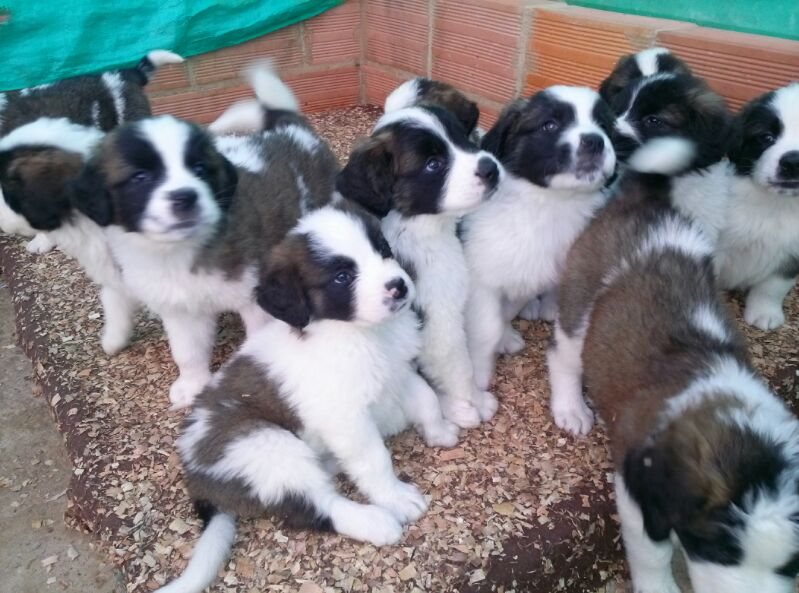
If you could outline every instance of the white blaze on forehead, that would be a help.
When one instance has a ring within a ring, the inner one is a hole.
[[[186,123],[170,116],[161,116],[154,118],[146,119],[139,122],[138,127],[142,134],[150,143],[161,158],[167,175],[167,180],[178,172],[186,170],[185,155],[185,149],[190,136],[190,126]]]
[[[292,233],[308,235],[313,243],[331,254],[349,257],[357,262],[360,256],[374,252],[374,248],[369,240],[363,223],[354,217],[332,207],[325,207],[303,216]]]
[[[593,116],[593,110],[599,97],[597,92],[587,87],[577,87],[561,85],[556,85],[546,89],[546,93],[554,97],[562,102],[570,104],[575,109],[575,121],[579,126],[595,123]]]
[[[65,118],[41,118],[17,128],[0,140],[0,151],[10,150],[20,146],[46,146],[53,147],[70,152],[78,153],[88,158],[94,145],[103,137],[103,133],[95,128],[76,124]]]
[[[777,91],[773,97],[771,105],[778,115],[781,121],[783,128],[781,138],[790,136],[795,141],[799,142],[799,83],[794,83]]]
[[[421,108],[415,107],[411,107],[384,114],[375,125],[374,132],[393,124],[404,123],[431,131],[437,133],[441,138],[449,143],[448,135],[443,125],[438,118],[429,112]]]
[[[118,72],[107,72],[101,75],[101,80],[111,95],[117,115],[118,122],[124,121],[125,101],[123,95],[124,81]]]
[[[658,56],[670,53],[668,49],[660,47],[654,47],[642,51],[636,54],[635,59],[639,69],[644,76],[651,76],[658,73]]]

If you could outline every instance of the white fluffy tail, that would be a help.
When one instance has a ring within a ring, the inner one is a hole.
[[[415,106],[418,100],[418,84],[419,78],[413,78],[403,83],[390,93],[386,99],[384,105],[384,112],[389,113],[410,107]]]
[[[674,137],[660,137],[648,141],[634,151],[627,162],[630,169],[643,173],[652,173],[672,176],[681,173],[690,167],[696,155],[696,144],[692,141],[684,138]]]
[[[156,591],[155,593],[201,593],[212,583],[220,568],[228,557],[235,539],[236,527],[234,516],[223,513],[218,513],[211,518],[195,547],[191,558],[186,568],[180,577]]]
[[[250,65],[243,73],[251,85],[259,103],[268,109],[299,112],[299,104],[293,92],[279,77],[275,72],[271,61],[265,60]]]
[[[149,52],[140,60],[135,69],[138,70],[143,77],[141,84],[146,85],[153,77],[158,69],[162,66],[169,64],[174,64],[183,62],[184,58],[173,52],[167,50],[157,49]]]

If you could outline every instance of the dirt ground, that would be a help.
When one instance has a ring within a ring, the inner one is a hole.
[[[31,363],[17,346],[14,333],[14,318],[8,291],[0,276],[0,410],[0,480],[0,588],[11,593],[45,593],[54,592],[87,593],[120,593],[126,590],[119,572],[109,566],[95,549],[91,538],[66,526],[63,519],[67,503],[65,491],[72,470],[59,435],[44,399],[33,395],[30,381]]]

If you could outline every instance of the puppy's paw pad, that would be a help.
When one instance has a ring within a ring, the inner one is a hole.
[[[785,320],[781,305],[779,307],[765,306],[747,306],[744,314],[744,318],[747,323],[764,331],[769,331],[782,326]]]
[[[424,436],[426,444],[431,447],[438,447],[449,448],[453,447],[458,443],[459,437],[459,427],[455,424],[442,418],[441,421],[430,425],[426,426],[424,432]]]
[[[426,512],[428,505],[425,498],[415,485],[397,480],[395,485],[390,492],[386,494],[381,501],[374,501],[379,505],[387,509],[402,523],[409,523],[414,521],[421,517]]]
[[[522,351],[525,346],[525,340],[519,332],[512,328],[508,328],[505,332],[499,347],[499,352],[506,354],[515,354]]]
[[[476,391],[473,397],[473,403],[479,414],[481,421],[486,422],[492,419],[496,413],[499,405],[496,397],[491,393],[487,391]]]
[[[26,247],[26,251],[33,254],[43,254],[47,253],[53,249],[55,245],[45,234],[37,234],[32,240],[27,243]]]
[[[196,396],[200,393],[207,383],[211,376],[204,377],[180,377],[172,384],[169,394],[172,409],[178,409],[191,406]]]
[[[553,407],[553,415],[555,423],[558,427],[575,435],[582,436],[587,435],[590,431],[594,422],[594,414],[582,400],[574,405],[561,405]]]
[[[444,397],[441,401],[441,407],[444,417],[458,426],[462,428],[473,428],[479,425],[481,420],[477,409],[467,400],[458,398]]]

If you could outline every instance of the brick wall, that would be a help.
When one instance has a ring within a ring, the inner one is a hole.
[[[799,42],[711,29],[684,22],[635,16],[570,6],[551,0],[347,0],[345,4],[307,21],[237,46],[191,58],[185,64],[163,68],[149,88],[155,112],[168,112],[207,124],[232,102],[251,94],[237,76],[243,65],[256,58],[271,56],[307,112],[364,103],[382,104],[387,94],[402,81],[417,75],[431,76],[454,84],[481,105],[481,125],[490,126],[506,101],[558,83],[597,86],[621,55],[655,45],[668,46],[727,99],[733,109],[761,93],[799,79]]]

